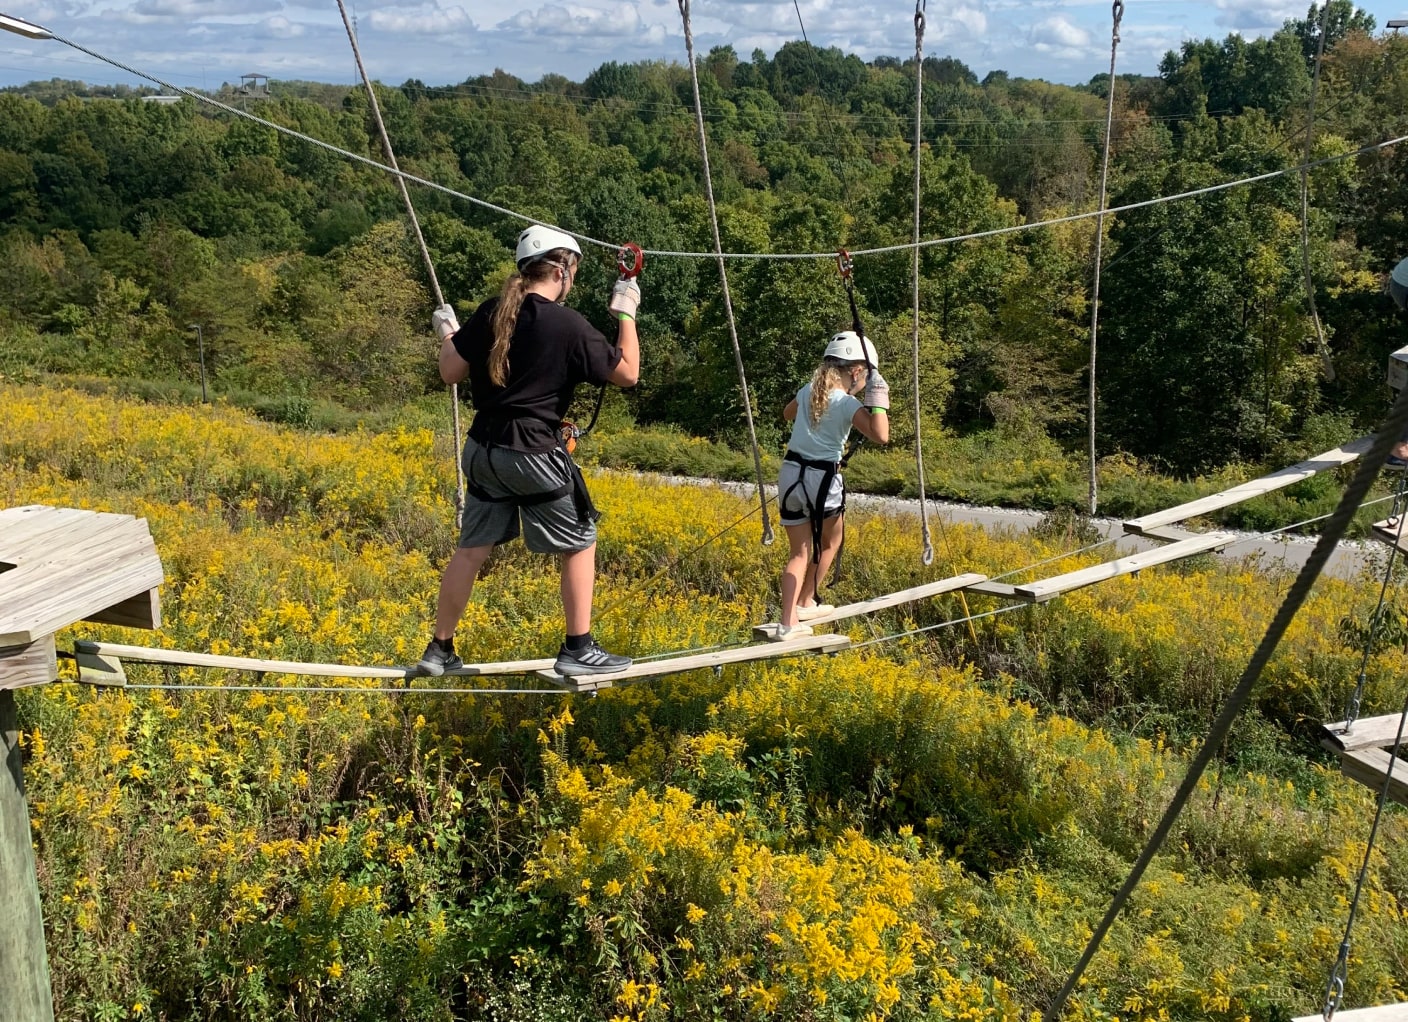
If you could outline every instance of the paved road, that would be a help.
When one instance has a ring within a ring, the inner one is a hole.
[[[1256,557],[1267,570],[1282,568],[1295,573],[1303,566],[1315,544],[1315,538],[1288,535],[1265,539],[1254,533],[1236,533],[1240,538],[1215,556],[1233,559]],[[928,501],[930,515],[940,515],[947,521],[978,525],[991,530],[1027,531],[1043,519],[1045,512]],[[1349,540],[1340,542],[1324,568],[1325,574],[1343,578],[1355,578],[1368,569],[1382,568],[1384,545],[1370,541]],[[1159,541],[1124,535],[1120,520],[1097,518],[1090,522],[1105,537],[1121,537],[1107,558],[1162,546]],[[918,516],[918,500],[847,493],[848,504],[854,508],[869,508]],[[751,498],[754,492],[753,484],[727,483],[684,477],[664,477],[677,484],[720,486]]]

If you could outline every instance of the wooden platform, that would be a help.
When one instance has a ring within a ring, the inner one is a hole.
[[[1385,779],[1389,779],[1387,798],[1408,806],[1408,759],[1403,758],[1408,749],[1408,733],[1404,737],[1405,746],[1400,747],[1398,757],[1392,756],[1389,751],[1397,738],[1401,721],[1400,713],[1358,719],[1348,731],[1344,722],[1322,725],[1320,738],[1321,746],[1340,755],[1342,774],[1367,786],[1375,792],[1383,791]]]
[[[1400,1003],[1380,1006],[1336,1011],[1333,1016],[1334,1022],[1408,1022],[1408,1003]],[[1296,1018],[1293,1022],[1323,1022],[1323,1014],[1318,1012],[1315,1014]]]
[[[1231,533],[1213,532],[1174,542],[1162,547],[1138,553],[1067,573],[1028,583],[1016,583],[1013,588],[1018,596],[1036,602],[1041,602],[1070,591],[1127,574],[1135,573],[1146,568],[1221,548],[1235,541],[1237,537]]]
[[[977,573],[969,573],[924,584],[868,600],[841,606],[829,613],[805,622],[813,626],[820,626],[898,606],[969,587],[986,580],[987,576]],[[752,632],[755,638],[769,640],[775,635],[777,623],[754,625]]]
[[[617,682],[725,666],[731,664],[775,659],[806,652],[833,653],[850,646],[847,636],[827,634],[807,636],[782,642],[760,643],[731,649],[647,662],[636,662],[624,670],[613,674],[578,677],[564,677],[549,669],[536,672],[543,678],[570,691],[587,692],[608,688]]]
[[[80,620],[149,628],[160,627],[159,587],[163,580],[163,570],[146,522],[128,515],[35,505],[0,510],[0,661],[0,689],[46,682],[57,677],[52,634]]]
[[[1322,471],[1338,468],[1352,462],[1368,451],[1375,437],[1370,435],[1355,440],[1342,446],[1266,476],[1190,502],[1123,522],[1123,528],[1128,533],[1157,536],[1152,530],[1175,524],[1272,492],[1313,476]]]

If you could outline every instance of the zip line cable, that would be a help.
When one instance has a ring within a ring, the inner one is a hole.
[[[581,241],[616,253],[621,245],[568,230],[411,173],[405,172],[289,127],[268,120],[195,91],[177,85],[102,54],[72,40],[46,31],[45,38],[58,42],[137,77],[143,78],[178,94],[365,165],[479,207],[530,224],[537,224],[561,230]],[[1406,134],[1299,165],[1182,192],[1111,207],[1102,212],[1109,215],[1210,194],[1295,173],[1384,150],[1408,141]],[[990,238],[1087,219],[1101,215],[1097,210],[973,233],[879,247],[850,249],[851,256],[869,256]],[[643,255],[693,259],[826,260],[835,259],[835,251],[784,253],[744,252],[707,252],[643,249]]]
[[[915,37],[916,90],[914,152],[912,295],[912,376],[915,456],[922,543],[922,563],[927,566],[933,563],[934,555],[928,521],[922,443],[920,359],[920,253],[922,166],[922,97],[923,75],[922,45],[926,21],[925,15],[927,0],[916,0],[914,19]]]
[[[374,88],[366,72],[353,26],[349,19],[344,0],[336,0],[348,36],[357,69],[366,91],[370,108],[389,166],[397,172],[396,180],[428,277],[437,308],[446,303],[421,226],[404,177],[399,174],[400,169],[384,123]],[[459,454],[462,443],[458,384],[450,384],[451,415],[454,438],[453,458],[456,471],[455,518],[457,528],[461,524],[465,500],[465,478]]]
[[[1316,304],[1309,251],[1309,172],[1303,167],[1300,173],[1300,214],[1302,262],[1307,305],[1315,332],[1318,352],[1321,358],[1325,380],[1332,382],[1336,379],[1336,374]],[[1320,78],[1330,10],[1330,0],[1323,0],[1313,75],[1308,102],[1308,111],[1302,163],[1308,163],[1312,154],[1316,100]]]
[[[1386,460],[1392,446],[1408,425],[1408,386],[1399,393],[1386,420],[1380,428],[1305,565],[1298,574],[1233,692],[1229,695],[1187,771],[1174,796],[1102,920],[1094,930],[1078,962],[1043,1016],[1043,1022],[1056,1022],[1066,1002],[1177,820],[1210,762],[1225,739],[1295,615],[1303,603]]]
[[[1096,435],[1097,393],[1097,353],[1099,310],[1099,297],[1104,228],[1106,213],[1107,189],[1116,85],[1115,73],[1117,50],[1120,40],[1120,29],[1124,8],[1123,0],[1114,0],[1112,7],[1112,30],[1106,119],[1095,233],[1088,374],[1088,455],[1089,459],[1088,512],[1092,516],[1097,512],[1098,494]]]
[[[694,52],[690,11],[690,0],[677,0],[682,20],[694,99],[705,189],[722,291],[722,295],[736,366],[755,468],[759,496],[761,501],[759,508],[762,520],[762,545],[772,545],[774,538],[765,497],[761,453],[755,428],[752,405],[732,304],[712,182],[705,125],[703,118],[697,67]]]

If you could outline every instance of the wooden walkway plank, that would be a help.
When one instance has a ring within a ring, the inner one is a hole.
[[[813,626],[823,625],[887,609],[965,588],[979,582],[986,580],[987,576],[977,573],[967,573],[913,587],[867,600],[841,606],[829,613],[805,622]],[[769,624],[755,625],[753,631],[754,637],[770,639],[772,633],[763,631],[770,628],[775,632],[776,622]]]
[[[985,580],[964,587],[965,592],[975,593],[1031,602],[1036,602],[1029,598],[1019,593],[1014,585],[1007,583]]]
[[[1266,476],[1190,502],[1123,522],[1126,533],[1147,534],[1147,530],[1178,523],[1272,492],[1313,476],[1319,472],[1349,464],[1368,451],[1375,437],[1371,435],[1359,438],[1342,446]]]
[[[1380,748],[1392,745],[1396,739],[1401,720],[1401,713],[1358,719],[1347,734],[1344,721],[1321,726],[1321,746],[1332,752],[1356,751],[1368,748]],[[1408,744],[1408,733],[1404,741]]]
[[[1067,573],[1028,583],[1018,583],[1013,587],[1018,595],[1036,601],[1043,601],[1070,591],[1157,565],[1217,549],[1234,541],[1237,537],[1230,533],[1214,532],[1200,535],[1151,550],[1138,553]]]
[[[611,687],[615,682],[713,668],[731,664],[776,659],[802,652],[836,652],[851,645],[849,638],[843,635],[825,634],[808,636],[781,642],[760,643],[724,650],[653,661],[637,661],[624,670],[610,674],[576,677],[565,677],[550,669],[538,671],[539,676],[570,690],[591,691]]]
[[[1408,1022],[1408,1003],[1403,1003],[1336,1011],[1332,1018],[1337,1022]],[[1323,1013],[1317,1013],[1313,1015],[1295,1018],[1294,1022],[1323,1022]]]
[[[1390,518],[1373,524],[1370,529],[1370,535],[1374,538],[1396,548],[1401,553],[1408,557],[1408,522],[1401,520]]]
[[[312,663],[191,652],[84,640],[74,644],[78,653],[114,657],[124,660],[139,662],[315,677],[412,679],[422,677],[407,666],[374,666]],[[528,660],[468,664],[444,675],[465,677],[512,674],[527,674],[552,668],[556,658],[541,658]]]
[[[1388,779],[1388,799],[1408,806],[1408,760],[1393,756],[1386,750],[1377,748],[1341,752],[1341,774],[1365,785],[1377,794],[1383,790],[1385,779]],[[1390,766],[1393,772],[1389,777]]]

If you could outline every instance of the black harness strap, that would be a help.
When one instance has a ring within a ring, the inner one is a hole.
[[[529,507],[548,503],[572,495],[579,522],[596,522],[601,516],[592,501],[583,476],[578,466],[563,449],[562,454],[567,459],[571,481],[549,491],[524,495],[510,493],[503,496],[492,496],[479,485],[475,478],[478,451],[483,450],[485,455],[484,461],[490,472],[502,488],[507,489],[494,467],[492,460],[493,445],[481,445],[472,456],[466,472],[466,492],[480,502],[495,504],[512,504],[519,507]]]
[[[807,508],[813,543],[812,562],[819,563],[824,521],[827,516],[825,506],[826,500],[840,467],[839,462],[807,459],[789,450],[784,454],[784,460],[797,464],[802,468],[798,479],[780,498],[779,507],[784,509],[793,492],[799,487]],[[807,469],[819,470],[823,473],[816,500],[813,500],[805,484],[805,473]],[[841,506],[835,514],[844,514],[844,493]]]

